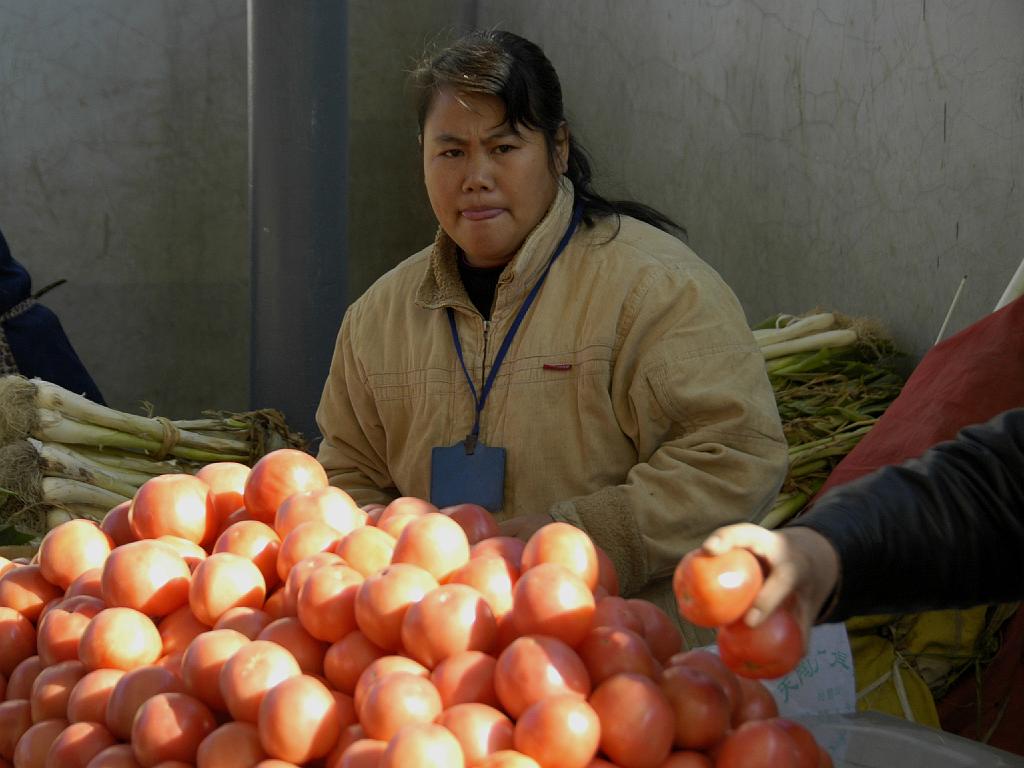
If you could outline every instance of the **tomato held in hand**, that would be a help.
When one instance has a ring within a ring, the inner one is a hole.
[[[721,657],[727,666],[739,675],[750,678],[778,678],[793,670],[803,655],[803,641],[800,627],[790,611],[780,607],[756,627],[749,627],[742,621],[737,621],[721,628],[718,633],[718,643]]]
[[[763,583],[763,577],[759,563],[754,555],[745,549],[732,549],[720,555],[711,555],[696,549],[686,554],[676,568],[673,579],[673,588],[680,614],[692,623],[705,627],[715,627],[729,624],[739,619],[747,612]]]

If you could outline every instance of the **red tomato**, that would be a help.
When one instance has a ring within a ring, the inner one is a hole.
[[[739,711],[744,699],[740,678],[724,664],[720,657],[709,651],[702,649],[694,649],[673,656],[669,661],[669,666],[689,666],[703,671],[719,683],[726,695],[730,703],[730,710],[734,719]]]
[[[58,736],[51,745],[46,757],[44,768],[85,768],[95,755],[116,743],[116,739],[102,724],[91,722],[70,723]]]
[[[599,743],[601,725],[596,712],[586,701],[574,696],[556,695],[540,700],[525,710],[517,720],[514,733],[514,744],[516,750],[534,759],[542,766],[557,766],[561,768],[585,768],[595,756]]]
[[[230,629],[238,632],[252,640],[256,638],[259,634],[273,619],[265,612],[261,610],[247,607],[238,607],[227,610],[214,625],[213,630]]]
[[[514,589],[512,614],[517,630],[522,634],[543,634],[557,638],[572,646],[579,644],[591,628],[595,605],[593,592],[581,578],[558,563],[552,562],[542,562],[523,571]]]
[[[457,740],[447,729],[432,723],[415,723],[402,728],[389,742],[380,759],[379,768],[409,768],[414,765],[418,768],[464,768],[465,762],[462,750]]]
[[[235,523],[225,529],[220,535],[213,546],[212,553],[229,552],[250,559],[259,569],[263,576],[267,589],[275,588],[280,580],[277,570],[277,561],[281,543],[279,536],[269,525],[256,521],[251,520]]]
[[[220,687],[228,710],[233,718],[238,721],[257,722],[260,703],[268,691],[283,680],[300,675],[301,670],[293,655],[281,646],[270,641],[256,640],[244,645],[228,658],[221,670],[220,677]]]
[[[350,532],[334,546],[333,551],[351,567],[366,577],[370,576],[390,564],[395,545],[395,538],[377,527],[365,526]]]
[[[123,545],[114,549],[105,561],[101,578],[101,587],[104,600],[108,606],[131,608],[153,617],[165,616],[187,604],[191,573],[187,564],[178,552],[165,543],[148,540],[142,540]]]
[[[441,698],[428,677],[406,672],[393,672],[382,677],[369,688],[358,710],[360,722],[369,738],[389,740],[405,726],[414,723],[432,723],[442,711]]]
[[[521,569],[524,573],[530,569],[543,563],[557,564],[565,568],[583,581],[589,591],[593,592],[598,583],[599,569],[598,557],[595,546],[585,532],[567,523],[561,522],[553,522],[540,528],[530,537],[523,551]]]
[[[298,593],[297,606],[297,616],[302,625],[314,638],[331,643],[337,642],[356,629],[355,612],[355,597],[364,579],[359,572],[345,565],[336,564],[319,566],[311,572]]]
[[[205,625],[212,627],[226,611],[238,607],[262,608],[267,590],[261,571],[250,559],[228,552],[220,552],[210,556],[199,565],[193,574],[188,593],[189,605],[196,618]]]
[[[0,703],[0,758],[7,760],[12,758],[17,745],[23,734],[29,730],[33,724],[29,700],[18,699]]]
[[[659,675],[660,669],[647,644],[641,636],[625,628],[604,626],[594,628],[577,647],[577,651],[586,666],[592,682],[595,686],[615,675],[625,673],[636,673],[655,680]]]
[[[100,529],[109,536],[115,546],[119,546],[135,540],[135,536],[131,527],[129,514],[132,501],[128,500],[120,503],[108,511],[100,524]]]
[[[220,687],[220,677],[223,667],[235,652],[250,642],[248,638],[240,633],[229,629],[207,631],[194,639],[184,652],[181,664],[181,676],[185,686],[185,691],[202,702],[215,711],[226,711],[227,707]]]
[[[511,717],[517,718],[531,705],[544,698],[561,694],[571,694],[582,700],[591,693],[591,682],[585,666],[575,651],[563,642],[554,638],[541,635],[518,637],[498,657],[494,675],[495,690],[504,709]]]
[[[40,659],[44,665],[53,665],[60,661],[79,659],[79,645],[81,637],[92,618],[106,607],[102,600],[93,597],[81,596],[63,600],[47,611],[37,625],[37,647]]]
[[[194,765],[199,745],[217,726],[213,713],[199,700],[183,693],[162,693],[151,698],[140,707],[133,721],[131,732],[131,741],[136,758],[144,766],[154,766],[161,762],[175,760]]]
[[[418,516],[430,513],[439,513],[438,508],[425,500],[414,497],[399,497],[390,502],[380,513],[377,518],[377,526],[386,523],[391,518],[407,514]]]
[[[353,691],[353,704],[357,713],[361,716],[363,703],[371,689],[383,678],[394,673],[406,673],[422,677],[429,678],[429,671],[419,663],[407,657],[398,655],[380,657],[370,663],[359,677]]]
[[[514,725],[506,715],[493,707],[478,703],[466,703],[447,708],[438,719],[438,724],[449,730],[459,742],[468,765],[475,765],[486,756],[498,751],[513,748]]]
[[[172,692],[184,692],[184,686],[179,675],[158,666],[146,666],[127,672],[115,684],[107,703],[106,724],[110,731],[119,739],[126,740],[130,737],[132,723],[137,712],[144,702],[158,694]]]
[[[277,559],[277,570],[279,577],[283,580],[287,580],[289,572],[295,564],[306,558],[322,552],[329,552],[341,542],[342,534],[332,527],[316,521],[310,521],[298,525],[293,529],[282,539]]]
[[[732,726],[737,727],[746,721],[769,719],[778,716],[779,712],[777,703],[770,691],[765,685],[758,680],[736,676],[741,691],[739,707],[735,709],[732,718]]]
[[[787,732],[769,720],[747,722],[730,732],[716,750],[715,768],[779,768],[779,766],[799,766],[797,747]]]
[[[439,513],[427,513],[412,520],[398,536],[392,556],[392,563],[410,563],[424,569],[439,581],[443,580],[453,571],[469,560],[469,545],[465,532],[455,520]]]
[[[89,671],[79,660],[69,660],[42,669],[33,684],[30,700],[33,721],[37,722],[48,719],[67,719],[67,706],[72,691],[77,684]]]
[[[283,617],[270,623],[262,630],[257,639],[277,643],[290,652],[298,663],[301,671],[309,675],[322,675],[324,658],[328,648],[328,644],[315,638],[306,631],[296,617]]]
[[[702,752],[687,750],[672,753],[669,757],[659,768],[715,768],[711,758]]]
[[[811,732],[805,726],[786,718],[775,718],[769,721],[787,733],[793,741],[797,754],[797,761],[792,768],[819,768],[819,746]]]
[[[634,674],[616,674],[597,686],[589,700],[600,722],[600,747],[602,752],[622,768],[658,768],[669,754],[673,743],[675,713],[657,684],[648,677]]]
[[[26,730],[18,740],[13,755],[13,764],[19,768],[43,768],[46,758],[53,743],[69,724],[66,720],[58,719],[52,719],[36,723]]]
[[[627,604],[642,622],[643,629],[642,633],[656,659],[663,664],[673,655],[681,650],[683,640],[681,631],[678,626],[663,610],[653,603],[643,599],[628,599]]]
[[[62,524],[47,533],[39,546],[38,560],[43,577],[65,591],[75,579],[89,569],[102,566],[113,546],[111,539],[95,522],[83,519],[75,519]]]
[[[282,615],[297,616],[297,606],[298,596],[305,582],[316,568],[322,565],[331,564],[342,565],[346,564],[340,557],[332,552],[318,552],[299,561],[292,566],[285,581],[283,588],[278,590],[275,595],[281,595],[281,603]],[[271,613],[270,607],[265,604],[264,609],[267,613]]]
[[[337,703],[329,690],[315,677],[303,675],[286,679],[268,691],[259,706],[258,729],[260,743],[271,757],[301,764],[327,755],[339,737],[341,724]],[[301,726],[297,727],[296,714],[301,718]]]
[[[499,536],[483,540],[471,546],[471,559],[489,554],[495,554],[506,559],[515,570],[518,575],[522,569],[522,557],[525,547],[525,542],[515,537]]]
[[[620,627],[630,630],[643,637],[644,631],[644,624],[637,612],[632,609],[626,599],[615,596],[607,596],[596,601],[593,623],[594,628],[601,626]]]
[[[296,493],[328,487],[328,479],[324,468],[310,455],[295,449],[278,449],[264,456],[256,462],[247,478],[243,492],[245,509],[252,518],[273,526],[278,508],[288,497]]]
[[[72,722],[96,722],[105,723],[108,701],[117,682],[127,673],[121,670],[102,669],[92,671],[80,678],[71,691],[67,703],[67,721]]]
[[[201,634],[207,632],[210,628],[196,619],[189,606],[183,606],[160,621],[157,626],[163,642],[162,652],[163,656],[178,654],[183,654],[191,642]]]
[[[230,721],[222,725],[206,736],[197,749],[196,768],[249,768],[268,757],[261,744],[257,728],[253,724]]]
[[[537,761],[513,749],[496,752],[484,758],[481,762],[477,763],[476,768],[542,768]]]
[[[350,495],[338,487],[328,486],[327,487],[296,493],[285,499],[277,509],[273,528],[282,539],[298,525],[305,522],[317,522],[335,529],[340,534],[339,538],[366,524],[367,515],[353,500]]]
[[[324,658],[324,675],[336,690],[350,694],[354,692],[359,677],[372,662],[388,653],[372,643],[360,631],[355,630],[330,646]]]
[[[730,726],[730,707],[728,699],[721,687],[712,677],[695,668],[683,666],[676,666],[665,669],[661,682],[661,689],[668,700],[674,713],[675,746],[683,749],[702,750],[710,748],[720,740]]]
[[[218,531],[222,525],[224,520],[237,509],[243,506],[243,494],[246,481],[251,470],[248,466],[235,462],[215,462],[203,466],[196,472],[195,476],[206,483],[210,489],[218,522]]]
[[[463,529],[471,546],[482,540],[498,536],[500,532],[497,522],[487,509],[479,505],[467,503],[441,508],[440,513],[448,516],[459,524]]]
[[[130,524],[135,537],[139,539],[153,539],[166,535],[176,536],[204,546],[211,541],[219,529],[219,523],[209,486],[201,480],[191,475],[181,474],[168,474],[154,477],[142,484],[134,496],[129,513]]]
[[[366,578],[356,595],[355,616],[359,628],[373,643],[386,650],[392,651],[400,648],[402,623],[407,609],[439,585],[429,572],[415,565],[407,563],[395,563]]]
[[[489,605],[480,593],[465,584],[447,584],[433,589],[407,610],[401,628],[401,644],[407,653],[428,668],[434,668],[442,661],[459,652],[474,650],[487,652],[492,650],[497,636],[497,624]]]
[[[793,670],[803,656],[803,640],[800,628],[796,620],[788,609],[781,607],[765,618],[761,624],[753,628],[748,626],[741,620],[725,626],[718,631],[718,644],[722,659],[728,667],[741,676],[752,678],[778,678]]]
[[[466,651],[448,657],[434,668],[430,676],[441,697],[443,705],[446,709],[459,704],[470,703],[485,704],[496,708],[501,706],[494,688],[494,675],[497,662],[494,657],[479,651]]]
[[[153,621],[138,611],[128,608],[108,608],[98,613],[92,618],[81,637],[79,645],[79,657],[89,669],[109,668],[127,670],[154,663],[162,655],[162,639]]]
[[[450,573],[446,579],[446,583],[461,583],[472,587],[482,594],[487,601],[496,618],[503,617],[511,611],[513,600],[513,588],[519,577],[519,571],[505,558],[492,554],[473,557],[466,563]]]
[[[13,609],[30,622],[37,621],[45,605],[51,601],[62,596],[64,592],[44,578],[38,565],[23,565],[5,572],[0,578],[0,607]],[[0,659],[4,655],[0,650]],[[0,667],[0,673],[5,671]]]
[[[748,611],[763,583],[761,566],[756,557],[746,549],[739,548],[730,550],[720,555],[711,555],[699,550],[692,550],[685,555],[676,567],[673,578],[673,588],[680,614],[692,623],[705,627],[716,627],[735,622]]]
[[[15,666],[7,679],[6,700],[29,699],[32,685],[35,679],[45,666],[37,654],[26,658]]]
[[[102,599],[102,587],[101,583],[102,567],[96,567],[85,571],[76,578],[69,586],[65,594],[65,598],[80,596],[87,596]]]

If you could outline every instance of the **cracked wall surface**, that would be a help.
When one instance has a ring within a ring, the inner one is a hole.
[[[349,285],[353,297],[390,267],[430,241],[435,225],[426,203],[406,73],[423,46],[469,25],[505,26],[541,43],[562,75],[572,128],[594,154],[601,189],[651,203],[688,225],[691,245],[733,285],[751,319],[821,305],[880,318],[915,358],[931,345],[963,274],[969,278],[950,325],[950,333],[989,312],[1024,254],[1024,4],[1016,0],[864,0],[514,0],[352,0],[349,4]],[[240,0],[0,0],[0,227],[39,287],[64,276],[69,282],[46,297],[112,405],[130,410],[146,399],[164,413],[187,416],[206,408],[242,409],[248,405],[249,276],[247,211],[246,7]]]
[[[45,303],[58,313],[74,346],[111,405],[135,412],[143,399],[154,404],[158,413],[187,416],[208,408],[241,410],[248,407],[249,276],[247,215],[246,6],[236,0],[185,2],[181,0],[0,0],[0,223],[15,257],[31,271],[35,288],[64,277],[69,282],[45,296]]]
[[[507,27],[541,44],[561,75],[571,122],[594,155],[605,189],[651,203],[687,224],[693,249],[718,269],[737,292],[752,322],[779,311],[799,312],[821,305],[881,319],[915,358],[933,343],[963,275],[969,276],[948,327],[947,336],[992,310],[1024,253],[1024,4],[1015,0],[907,0],[851,2],[844,0],[520,0],[514,3],[480,0],[477,17],[482,26]]]

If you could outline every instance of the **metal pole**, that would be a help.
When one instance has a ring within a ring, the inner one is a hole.
[[[302,432],[311,443],[320,440],[313,417],[328,370],[336,334],[346,305],[347,244],[346,197],[347,159],[347,4],[341,0],[248,0],[251,296],[251,404],[253,408],[272,407],[282,410],[291,426]]]

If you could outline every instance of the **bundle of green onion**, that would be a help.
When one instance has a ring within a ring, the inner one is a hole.
[[[904,379],[891,367],[896,354],[892,343],[874,323],[831,313],[814,313],[801,318],[788,315],[773,317],[755,327],[754,334],[765,357],[789,449],[789,469],[776,503],[760,524],[769,528],[779,527],[802,511],[841,459],[853,450],[901,390]]]
[[[111,507],[132,497],[142,482],[162,473],[193,473],[207,463],[230,461],[251,465],[269,451],[285,447],[303,447],[302,437],[290,431],[281,413],[269,409],[245,413],[213,413],[202,419],[183,421],[125,413],[100,405],[49,382],[17,376],[0,376],[0,543],[19,543],[35,537],[72,515],[100,520]]]

